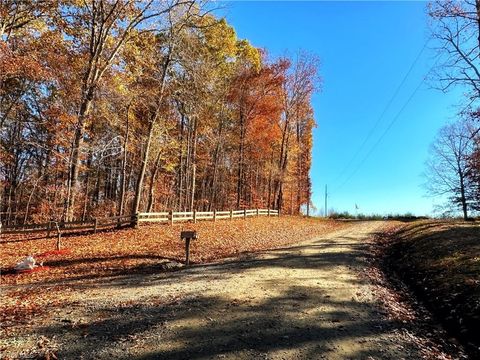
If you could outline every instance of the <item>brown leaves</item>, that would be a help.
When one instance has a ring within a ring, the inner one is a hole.
[[[53,276],[58,273],[63,278],[77,272],[91,271],[98,267],[106,267],[128,268],[137,264],[157,261],[161,258],[170,258],[182,260],[184,255],[184,245],[178,236],[182,229],[194,229],[198,231],[200,239],[192,244],[192,262],[210,261],[243,252],[267,249],[286,245],[307,239],[314,235],[343,226],[339,223],[310,219],[301,219],[294,217],[283,217],[279,218],[256,218],[245,220],[241,219],[232,221],[226,220],[215,222],[202,222],[195,224],[184,223],[171,225],[144,225],[137,229],[130,229],[79,236],[64,237],[62,241],[65,250],[59,252],[55,251],[55,239],[27,239],[21,240],[12,236],[2,241],[4,268],[11,268],[23,257],[29,255],[42,258],[44,264],[51,267],[51,273],[38,276]],[[14,280],[10,277],[4,277],[4,282],[15,283],[32,282],[18,275]]]
[[[281,247],[309,239],[314,236],[346,226],[339,222],[293,217],[270,218],[262,217],[243,220],[224,220],[216,222],[203,222],[195,224],[154,225],[131,229],[80,236],[65,237],[62,241],[64,248],[70,251],[55,252],[55,239],[26,239],[19,242],[12,237],[1,240],[2,252],[2,270],[10,269],[26,255],[31,255],[42,260],[48,270],[30,273],[1,275],[2,285],[34,285],[33,290],[26,291],[23,287],[13,291],[6,292],[2,306],[2,324],[15,324],[26,321],[36,314],[43,312],[48,303],[68,301],[68,288],[77,286],[91,278],[105,277],[111,275],[143,272],[162,271],[161,264],[169,259],[184,262],[184,243],[180,239],[180,230],[195,229],[199,234],[199,239],[192,242],[191,249],[191,262],[196,263],[207,262],[243,253]],[[46,284],[59,283],[65,284],[45,287]]]
[[[13,78],[25,78],[32,81],[38,80],[47,77],[47,72],[43,66],[30,54],[21,54],[11,51],[9,47],[4,42],[0,41],[0,69],[3,69],[0,73],[0,80],[3,81],[11,80]]]
[[[429,321],[430,314],[419,304],[424,304],[448,330],[455,334],[465,344],[478,344],[476,333],[479,324],[477,299],[480,292],[480,287],[475,278],[479,273],[479,268],[473,259],[479,254],[480,248],[478,241],[480,228],[474,225],[466,226],[461,223],[438,221],[418,221],[407,225],[401,224],[387,229],[377,237],[375,244],[376,256],[384,259],[383,270],[389,274],[389,280],[394,279],[396,287],[394,292],[386,288],[388,281],[378,282],[383,288],[379,289],[385,293],[380,297],[385,300],[390,316],[403,322],[411,323],[415,318],[421,322]],[[440,352],[439,347],[431,343],[431,339],[437,338],[437,327],[427,328],[428,332],[424,337],[429,340],[425,345],[435,354]],[[461,358],[461,350],[448,343],[446,347],[454,347]],[[469,346],[472,356],[479,350]],[[445,358],[440,355],[428,358]]]

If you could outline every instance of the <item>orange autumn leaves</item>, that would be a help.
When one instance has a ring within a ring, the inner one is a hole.
[[[149,266],[157,266],[167,259],[184,261],[184,243],[179,239],[181,229],[196,229],[200,238],[192,243],[191,258],[192,263],[203,263],[243,253],[280,247],[307,240],[320,234],[347,226],[343,223],[318,219],[282,216],[278,218],[270,218],[264,217],[213,222],[208,221],[195,224],[153,225],[142,226],[138,229],[119,230],[81,236],[63,237],[62,247],[69,250],[61,253],[55,252],[55,239],[38,238],[33,233],[29,239],[24,236],[20,239],[13,236],[3,239],[0,243],[2,251],[2,284],[25,284],[42,283],[47,280],[52,281],[74,280],[85,276],[100,277],[113,273],[130,273],[134,271],[141,271]],[[9,272],[17,262],[30,254],[49,267],[48,271],[20,275]]]
[[[232,26],[213,15],[198,2],[187,7],[184,2],[122,0],[89,7],[87,2],[62,0],[53,2],[8,2],[0,4],[0,10],[8,26],[0,40],[0,168],[0,215],[3,225],[54,220],[83,219],[149,211],[224,210],[250,208],[280,208],[283,213],[298,214],[309,205],[311,196],[310,175],[312,129],[315,125],[311,97],[320,87],[317,56],[303,53],[275,58],[237,36]],[[28,21],[17,23],[14,14],[20,12]],[[166,16],[155,16],[154,10],[161,9]],[[146,22],[131,22],[138,16]]]

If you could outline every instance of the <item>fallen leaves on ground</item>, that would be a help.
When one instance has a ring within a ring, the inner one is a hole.
[[[283,216],[279,218],[261,217],[257,218],[229,220],[215,222],[179,223],[172,225],[145,225],[137,229],[127,229],[87,235],[66,237],[62,239],[62,246],[69,251],[55,251],[56,239],[44,239],[9,237],[1,239],[2,286],[7,287],[3,292],[1,308],[2,312],[2,324],[11,325],[28,322],[31,317],[44,311],[48,305],[55,306],[68,296],[68,290],[79,284],[103,277],[133,273],[152,272],[163,271],[160,265],[170,260],[184,262],[185,244],[180,238],[180,230],[196,230],[199,236],[198,240],[192,241],[190,258],[192,263],[204,263],[249,252],[278,248],[307,240],[324,233],[349,226],[349,223],[309,218]],[[29,255],[40,258],[48,270],[26,273],[15,273],[13,268],[17,262]]]
[[[472,344],[470,335],[453,330],[448,321],[452,314],[457,314],[457,319],[479,316],[478,297],[480,289],[477,284],[470,281],[472,276],[479,276],[480,272],[471,266],[467,259],[473,258],[480,254],[480,229],[479,225],[441,221],[418,221],[407,224],[398,222],[392,223],[376,236],[372,243],[373,258],[371,267],[366,273],[377,287],[377,291],[389,318],[405,324],[406,332],[420,347],[425,359],[451,359],[444,351],[455,354],[455,358],[468,358],[459,343],[443,340],[450,337],[435,321],[439,321],[446,325],[448,330],[452,330],[471,353],[472,358],[477,356],[478,348]],[[471,334],[476,334],[477,327],[471,327]],[[471,310],[475,303],[477,298],[476,313]],[[471,296],[457,296],[465,293]],[[472,293],[472,286],[477,286]],[[434,320],[431,313],[436,315]]]

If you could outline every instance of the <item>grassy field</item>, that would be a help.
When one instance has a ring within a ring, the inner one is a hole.
[[[142,226],[138,229],[129,229],[79,236],[63,237],[62,246],[65,251],[59,254],[55,252],[55,239],[30,238],[10,236],[0,239],[1,267],[1,286],[2,296],[0,303],[2,331],[8,331],[8,327],[26,323],[38,313],[62,304],[68,297],[70,291],[79,289],[85,283],[124,274],[145,273],[154,273],[164,271],[163,265],[171,261],[183,262],[185,254],[184,243],[179,237],[181,230],[196,229],[200,237],[191,244],[191,263],[205,263],[223,258],[237,256],[243,253],[276,248],[307,240],[325,233],[349,226],[346,222],[308,218],[282,216],[278,218],[259,217],[245,220],[241,219],[231,221],[205,222],[194,224],[183,224]],[[39,270],[31,273],[18,274],[13,269],[16,263],[29,254],[44,264]]]
[[[403,280],[418,296],[446,327],[453,334],[466,345],[468,349],[478,356],[480,343],[478,332],[480,325],[480,224],[474,223],[438,221],[418,221],[397,226],[387,234],[386,267],[394,270]]]

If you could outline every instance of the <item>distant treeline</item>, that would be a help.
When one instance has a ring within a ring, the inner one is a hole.
[[[370,220],[389,220],[410,221],[426,219],[429,219],[429,217],[423,216],[416,216],[410,213],[400,214],[390,214],[386,215],[374,214],[369,215],[361,214],[355,215],[348,213],[350,212],[334,212],[329,215],[329,218],[334,219],[347,219]]]

